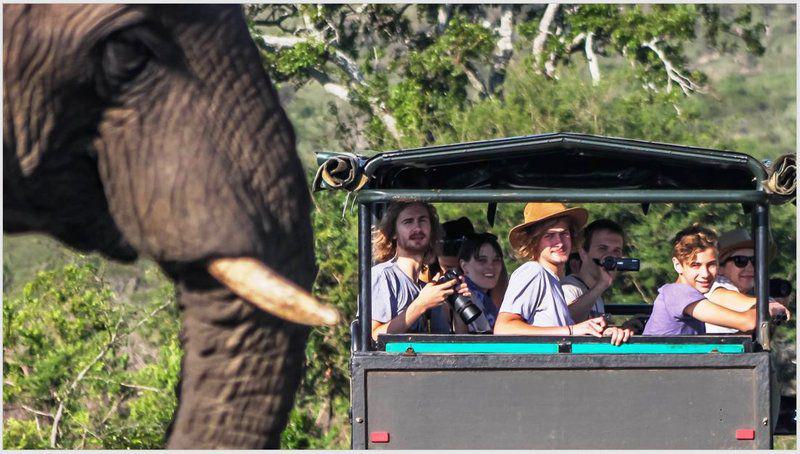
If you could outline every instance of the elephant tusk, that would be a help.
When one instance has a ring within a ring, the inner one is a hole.
[[[285,320],[296,323],[313,326],[324,325],[332,326],[338,323],[339,315],[337,310],[329,306],[321,304],[310,293],[276,273],[260,261],[247,257],[241,258],[224,258],[212,260],[207,267],[209,273],[236,294],[260,309]]]

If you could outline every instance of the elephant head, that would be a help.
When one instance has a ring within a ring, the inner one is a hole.
[[[334,324],[338,314],[319,304],[307,293],[315,277],[309,191],[295,150],[294,133],[263,67],[239,6],[181,5],[15,5],[3,7],[3,72],[4,230],[9,233],[32,231],[48,233],[76,249],[98,251],[116,260],[130,261],[141,255],[154,259],[175,283],[183,322],[181,338],[184,349],[178,407],[170,429],[169,448],[276,447],[302,374],[307,324]]]

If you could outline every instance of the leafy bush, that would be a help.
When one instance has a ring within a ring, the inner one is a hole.
[[[155,276],[155,286],[145,277],[144,288],[135,302],[113,291],[111,285],[104,277],[105,268],[99,259],[79,255],[74,262],[53,270],[41,272],[18,295],[5,299],[3,307],[4,375],[4,448],[13,449],[33,448],[156,448],[164,446],[164,429],[169,422],[176,404],[175,391],[181,354],[177,338],[179,324],[170,283],[160,276]]]

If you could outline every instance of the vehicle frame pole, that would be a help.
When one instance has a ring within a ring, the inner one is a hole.
[[[753,235],[755,246],[755,255],[756,259],[755,270],[755,294],[757,298],[758,314],[756,330],[756,338],[758,342],[764,350],[770,350],[770,340],[769,325],[770,321],[768,308],[769,300],[768,262],[767,258],[769,249],[769,212],[768,207],[764,204],[755,204],[753,214]]]
[[[372,255],[371,238],[372,204],[368,203],[359,203],[358,239],[359,245],[359,296],[358,300],[360,335],[360,351],[370,351],[371,342],[371,267]]]

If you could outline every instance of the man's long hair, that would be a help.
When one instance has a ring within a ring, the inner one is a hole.
[[[384,215],[376,226],[373,227],[372,235],[373,263],[382,263],[387,261],[395,256],[397,243],[395,238],[396,232],[396,222],[400,212],[409,206],[418,203],[422,205],[427,209],[430,221],[431,229],[428,248],[425,253],[423,259],[423,265],[426,265],[435,260],[440,242],[441,236],[441,229],[438,216],[435,207],[427,203],[419,202],[391,202]]]

